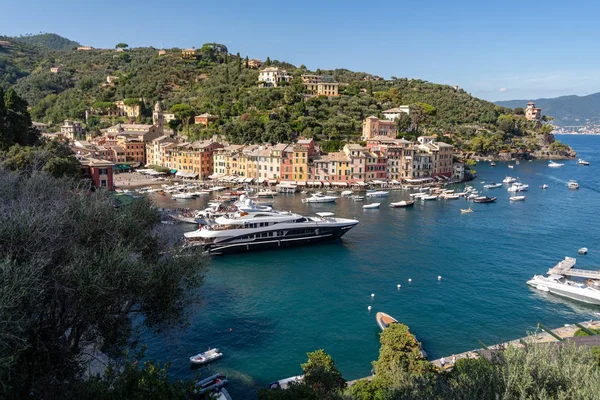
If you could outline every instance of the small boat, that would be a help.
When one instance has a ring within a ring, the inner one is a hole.
[[[568,183],[568,188],[572,190],[575,190],[579,188],[579,184],[574,180],[569,180]]]
[[[383,312],[377,312],[376,317],[376,319],[377,323],[382,331],[383,331],[391,325],[398,322],[396,319],[387,314]],[[422,358],[427,358],[428,356],[424,349],[421,347],[420,349]],[[420,345],[421,344],[417,342],[416,336],[413,335],[414,340]]]
[[[380,205],[380,203],[369,203],[371,204],[366,204],[361,207],[364,209],[378,209]]]
[[[341,196],[345,197],[350,196],[354,193],[350,190],[346,190],[341,192]]]
[[[521,182],[514,182],[512,186],[507,189],[508,192],[519,192],[526,191],[529,187],[529,185],[520,183]]]
[[[557,163],[551,160],[550,160],[548,164],[548,167],[554,168],[558,168],[564,166],[564,164],[562,163]]]
[[[473,199],[474,202],[479,203],[490,203],[495,202],[497,198],[496,197],[480,196]]]
[[[489,189],[497,188],[502,187],[502,184],[498,183],[492,183],[494,182],[487,184],[483,186],[484,188]]]
[[[371,191],[366,193],[366,197],[385,197],[389,196],[389,192],[387,191]]]
[[[268,190],[262,190],[257,193],[256,194],[257,197],[272,198],[278,194],[276,191]]]
[[[473,211],[470,207],[467,209],[461,209],[461,214],[468,213],[472,213]]]
[[[424,201],[433,200],[435,200],[439,197],[436,195],[424,195],[426,196],[421,196],[420,199]]]
[[[512,169],[515,167],[512,165],[508,165],[508,168]]]
[[[577,164],[580,165],[589,166],[589,162],[586,161],[582,159],[578,159]]]
[[[209,393],[214,390],[222,387],[227,385],[228,381],[225,375],[218,373],[216,374],[201,380],[195,383],[193,392],[196,394],[202,394]]]
[[[517,181],[517,179],[512,177],[507,176],[502,182],[505,183],[512,183]]]
[[[283,379],[273,382],[269,384],[269,389],[282,389],[284,390],[288,388],[291,383],[300,383],[304,380],[304,375],[297,375],[299,376],[295,376]]]
[[[490,166],[495,167],[496,165],[496,163],[492,161],[490,164]]]
[[[179,214],[171,214],[170,216],[174,221],[175,222],[186,223],[193,224],[197,224],[199,221],[195,218],[191,217],[187,217],[183,215]]]
[[[448,194],[444,194],[440,197],[447,200],[452,199],[458,199],[460,197],[459,194],[454,194],[446,193]]]
[[[226,389],[222,387],[223,388],[216,389],[217,391],[216,393],[212,393],[210,399],[213,400],[232,400],[231,396]]]
[[[190,193],[177,193],[179,194],[174,194],[172,197],[173,199],[178,200],[191,199],[195,198],[194,194]]]
[[[508,199],[511,201],[524,201],[526,197],[527,196],[512,196]]]
[[[544,184],[543,185],[539,187],[542,189],[547,189],[549,186],[550,185]]]
[[[516,165],[520,165],[520,161],[518,159],[516,162]]]
[[[406,207],[413,206],[415,202],[414,200],[409,200],[407,201],[393,202],[388,205],[392,208],[401,208]]]
[[[360,196],[356,196],[356,195],[351,198],[356,202],[357,201],[363,201],[364,199],[364,197]]]
[[[220,358],[224,355],[216,348],[214,348],[190,357],[190,361],[192,364],[201,365],[207,364]]]
[[[578,250],[578,252],[579,254],[584,255],[588,253],[588,249],[589,248],[583,247]]]

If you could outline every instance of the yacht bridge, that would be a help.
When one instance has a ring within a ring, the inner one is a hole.
[[[565,257],[565,259],[561,261],[555,266],[547,271],[549,275],[563,275],[600,280],[600,271],[577,269],[573,268],[576,263],[576,259],[571,257]]]

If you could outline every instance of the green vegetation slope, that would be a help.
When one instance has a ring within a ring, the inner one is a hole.
[[[10,38],[12,39],[27,44],[44,48],[51,50],[61,50],[65,51],[68,50],[72,50],[81,44],[79,43],[68,39],[54,33],[43,33],[32,35],[32,34],[16,37]]]

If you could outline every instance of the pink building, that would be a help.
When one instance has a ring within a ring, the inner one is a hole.
[[[361,140],[364,141],[377,136],[384,136],[390,138],[396,138],[397,131],[395,121],[382,120],[374,116],[371,116],[366,118],[363,122]]]

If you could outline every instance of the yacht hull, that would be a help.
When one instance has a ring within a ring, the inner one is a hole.
[[[240,253],[246,252],[270,250],[308,245],[326,241],[332,241],[340,238],[356,225],[355,223],[334,227],[322,227],[315,229],[311,229],[311,234],[303,234],[286,236],[258,238],[253,240],[243,241],[236,241],[235,238],[215,244],[202,245],[205,253],[212,255],[220,255]],[[189,244],[194,245],[194,243]]]
[[[555,285],[537,282],[532,280],[527,282],[528,285],[532,287],[542,291],[551,293],[555,295],[590,304],[596,305],[600,305],[600,298],[596,298],[588,296],[581,294],[576,291],[572,290],[566,290],[561,287],[556,287]]]

